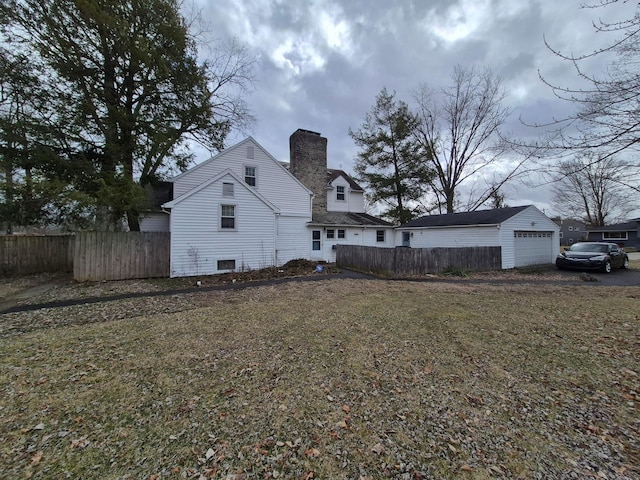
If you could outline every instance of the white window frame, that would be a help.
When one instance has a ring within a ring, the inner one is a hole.
[[[346,239],[346,230],[344,229],[338,229],[337,232],[337,238],[340,239]]]
[[[329,239],[334,239],[335,237],[335,229],[327,229],[326,232],[326,238]]]
[[[232,198],[234,197],[234,183],[230,182],[223,182],[222,185],[222,195],[223,197]]]
[[[243,170],[243,176],[245,183],[250,186],[256,188],[258,187],[258,169],[256,166],[252,165],[244,165]],[[253,169],[253,175],[248,175],[247,169]],[[248,179],[253,179],[253,186],[249,180]]]
[[[221,203],[219,211],[219,231],[237,231],[238,225],[238,209],[237,205],[228,203]],[[233,228],[223,226],[223,219],[233,218]],[[228,215],[224,215],[225,207],[233,207],[233,216]]]
[[[337,185],[336,188],[336,201],[346,201],[346,187],[342,185]],[[343,196],[342,197],[342,198],[339,197]]]
[[[380,243],[384,243],[385,241],[386,234],[385,230],[376,230],[376,242]],[[381,235],[381,239],[380,237]]]
[[[625,231],[612,231],[610,232],[603,232],[602,236],[603,240],[611,241],[614,240],[628,240],[628,233]]]

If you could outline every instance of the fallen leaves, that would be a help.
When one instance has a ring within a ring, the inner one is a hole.
[[[316,458],[320,456],[320,452],[318,449],[314,448],[311,448],[307,450],[303,453],[308,457],[313,458]]]
[[[574,474],[583,477],[606,474],[608,478],[634,478],[638,472],[630,452],[635,448],[632,402],[638,402],[637,373],[640,369],[630,340],[603,364],[594,351],[620,345],[620,338],[633,339],[638,327],[620,313],[576,292],[575,304],[590,314],[588,322],[556,299],[563,291],[506,287],[401,283],[319,282],[186,297],[145,299],[48,312],[58,319],[55,328],[38,332],[45,312],[32,312],[33,333],[3,339],[3,391],[8,392],[2,414],[8,420],[0,434],[7,446],[0,468],[14,479],[60,466],[83,478],[102,475],[143,478],[207,478],[362,478],[550,478]],[[605,298],[619,302],[618,292],[611,290]],[[121,321],[95,324],[95,318]],[[600,339],[596,347],[589,341],[593,336]],[[67,329],[65,323],[85,326]]]
[[[37,451],[31,458],[31,464],[34,465],[38,465],[42,459],[43,453],[42,451]]]
[[[385,451],[385,450],[384,446],[380,443],[376,443],[371,449],[372,452],[378,455],[382,455]]]

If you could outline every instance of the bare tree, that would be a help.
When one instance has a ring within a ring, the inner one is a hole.
[[[616,155],[625,151],[636,151],[640,143],[640,111],[637,106],[640,99],[640,76],[638,72],[638,66],[640,51],[640,11],[637,6],[633,17],[611,22],[600,21],[592,23],[595,32],[602,35],[613,34],[619,36],[607,45],[592,52],[578,55],[568,55],[561,52],[545,39],[545,44],[554,55],[571,63],[584,87],[561,86],[553,83],[541,74],[541,80],[552,89],[558,98],[577,104],[577,112],[568,118],[558,119],[547,125],[557,127],[556,135],[550,145],[557,150],[576,152],[577,151],[599,150],[598,158]],[[608,69],[602,74],[593,74],[586,71],[587,62],[597,56],[608,61]],[[596,3],[583,5],[582,8],[614,10],[627,0],[601,0]]]
[[[632,191],[629,187],[626,164],[611,157],[597,159],[588,155],[561,162],[557,182],[553,187],[553,201],[557,209],[568,215],[581,219],[590,226],[598,227],[603,226],[612,220],[621,220],[638,205],[629,198],[633,198]]]
[[[424,157],[436,174],[431,184],[436,200],[432,210],[445,211],[452,214],[461,203],[467,210],[475,210],[491,199],[500,188],[521,169],[522,160],[513,164],[503,163],[498,169],[497,162],[502,159],[507,151],[507,144],[500,138],[500,130],[511,110],[503,105],[505,94],[500,81],[489,69],[464,68],[456,65],[452,74],[450,86],[436,92],[423,84],[416,96],[420,121],[416,137],[429,154]],[[468,199],[460,201],[460,189],[466,183],[469,187]]]

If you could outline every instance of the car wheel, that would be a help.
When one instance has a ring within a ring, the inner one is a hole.
[[[628,257],[625,257],[624,260],[622,267],[624,269],[629,269],[630,266],[629,259]]]
[[[612,269],[611,263],[608,259],[604,264],[602,270],[605,273],[610,273]]]

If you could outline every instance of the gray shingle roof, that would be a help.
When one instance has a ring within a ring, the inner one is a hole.
[[[436,215],[429,215],[420,217],[402,225],[398,228],[442,227],[447,226],[489,225],[499,224],[510,218],[529,207],[531,205],[501,208],[497,209]]]
[[[370,226],[391,227],[392,224],[381,219],[364,213],[332,212],[326,212],[328,213],[317,214],[313,214],[311,225],[330,226]]]
[[[364,191],[363,189],[352,177],[342,170],[338,169],[328,169],[327,176],[327,183],[329,184],[338,177],[342,176],[346,179],[349,184],[351,189],[357,191]]]
[[[621,223],[608,225],[600,227],[588,227],[587,230],[592,232],[613,231],[635,231],[640,229],[640,219],[635,219],[628,222]]]

